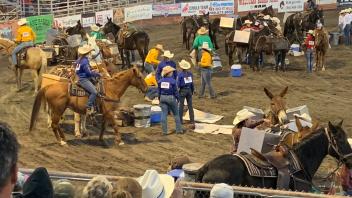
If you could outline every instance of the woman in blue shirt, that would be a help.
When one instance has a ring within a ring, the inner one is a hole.
[[[176,80],[172,77],[173,73],[175,70],[173,67],[169,66],[165,66],[162,71],[161,76],[163,77],[162,79],[158,81],[159,96],[160,104],[161,110],[162,108],[161,123],[163,135],[168,135],[167,122],[167,117],[169,110],[171,111],[174,117],[176,124],[176,133],[180,133],[179,134],[183,133],[182,127],[179,114],[177,102],[179,99],[179,95],[178,93]]]
[[[193,75],[191,71],[189,69],[191,68],[191,64],[185,60],[181,60],[181,62],[179,62],[179,66],[183,70],[178,73],[177,81],[177,85],[179,88],[180,101],[179,102],[179,111],[181,123],[183,124],[183,115],[184,103],[185,99],[186,99],[189,112],[190,122],[192,124],[192,128],[194,128],[194,113],[192,103],[192,96],[194,92]]]
[[[102,76],[97,72],[91,71],[89,61],[87,55],[93,50],[90,46],[86,45],[83,46],[78,48],[78,52],[80,56],[78,60],[76,62],[76,68],[75,68],[77,76],[79,77],[79,81],[80,86],[84,88],[89,94],[89,96],[88,101],[86,106],[87,108],[87,113],[90,114],[94,112],[94,104],[98,93],[95,87],[91,81],[89,80],[94,77],[98,77]]]

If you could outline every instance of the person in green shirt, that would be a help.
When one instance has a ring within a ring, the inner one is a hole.
[[[203,43],[208,43],[209,48],[213,51],[215,50],[213,44],[209,35],[208,36],[208,31],[205,27],[201,27],[197,32],[197,35],[193,42],[193,49],[197,50],[198,54],[198,60],[196,61],[200,60],[201,53],[201,49],[203,45]]]
[[[91,34],[92,38],[94,35],[96,39],[99,40],[105,39],[105,37],[100,31],[100,27],[95,24],[91,26],[91,30],[92,30],[90,34]]]

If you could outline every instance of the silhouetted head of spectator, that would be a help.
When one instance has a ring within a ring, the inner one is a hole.
[[[15,135],[6,123],[0,122],[0,198],[9,198],[16,183],[17,179],[17,173],[18,169],[17,164],[19,145]]]
[[[90,180],[83,190],[82,197],[85,198],[111,198],[113,189],[112,185],[105,177],[101,176],[97,176]]]

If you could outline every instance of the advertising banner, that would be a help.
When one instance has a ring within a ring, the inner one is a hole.
[[[152,4],[148,4],[150,5],[142,5],[130,7],[127,7],[124,9],[125,21],[128,22],[145,19],[151,19],[152,17],[153,12],[153,8]]]
[[[211,1],[210,4],[209,9],[210,15],[222,15],[220,14],[230,15],[234,14],[234,10],[235,4],[234,6],[234,1]]]
[[[180,15],[181,13],[181,4],[154,4],[153,7],[153,16],[166,16],[164,17],[171,15]]]
[[[0,24],[0,36],[11,40],[14,39],[16,32],[16,31],[18,27],[17,20],[13,21],[9,21],[1,23]]]
[[[124,21],[124,9],[122,8],[118,8],[114,9],[114,15],[113,19],[114,23],[118,24],[122,24]]]
[[[85,27],[89,27],[94,24],[95,24],[95,13],[84,13],[84,15],[83,13],[81,17],[82,19],[82,26]]]
[[[81,20],[81,15],[74,15],[70,16],[57,18],[54,18],[54,23],[56,27],[63,28],[72,27],[76,25],[79,20]]]
[[[209,12],[209,10],[210,2],[191,2],[189,3],[181,3],[181,16],[185,16],[198,15],[205,14]]]
[[[96,23],[99,24],[104,25],[106,24],[108,20],[107,18],[113,18],[113,10],[108,10],[104,11],[100,11],[95,13],[96,19]]]
[[[339,6],[346,6],[350,7],[352,4],[352,0],[337,0],[338,7]]]
[[[286,12],[299,12],[304,10],[304,4],[305,0],[280,0],[278,11],[279,13]]]
[[[238,0],[238,12],[250,11],[261,10],[265,9],[266,7],[273,6],[274,9],[277,9],[279,4],[278,0]]]
[[[49,29],[51,29],[53,22],[53,15],[42,15],[38,16],[35,16],[27,17],[28,25],[32,28],[36,35],[36,38],[35,43],[41,43],[45,41],[46,39],[46,34]]]

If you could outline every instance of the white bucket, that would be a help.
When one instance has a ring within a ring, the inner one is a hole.
[[[150,127],[150,122],[151,122],[150,118],[151,114],[151,105],[143,104],[138,104],[133,106],[134,110],[134,114],[135,118],[134,123],[135,121],[134,126],[140,128],[146,128]]]

